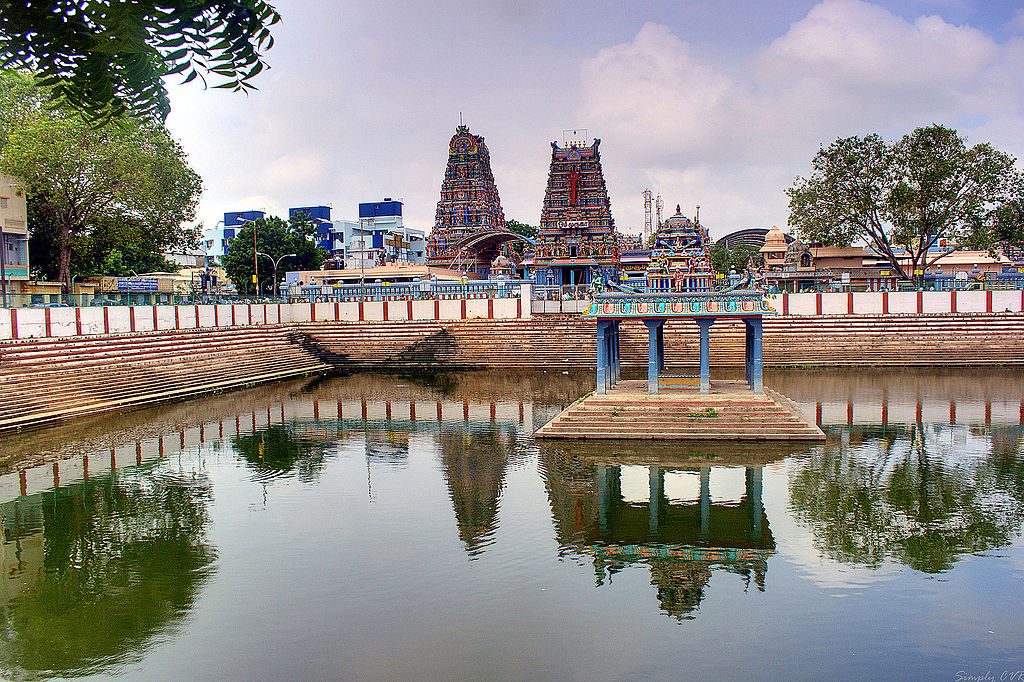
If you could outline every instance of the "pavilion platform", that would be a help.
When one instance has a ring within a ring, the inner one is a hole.
[[[710,381],[710,391],[702,393],[695,390],[663,387],[656,395],[649,392],[647,380],[619,380],[602,393],[589,394],[571,405],[535,433],[537,438],[570,439],[690,440],[719,441],[825,441],[825,434],[789,399],[767,387],[760,393],[753,393],[745,381]]]

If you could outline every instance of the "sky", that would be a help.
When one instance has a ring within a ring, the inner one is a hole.
[[[602,162],[619,231],[638,232],[643,224],[643,189],[662,194],[668,216],[679,203],[688,217],[699,204],[701,220],[716,238],[745,227],[787,225],[786,190],[797,176],[808,174],[815,151],[837,137],[877,132],[893,140],[919,126],[939,123],[957,128],[972,143],[987,142],[1024,159],[1024,3],[995,0],[832,0],[607,2],[503,1],[469,3],[435,0],[431,2],[284,0],[274,3],[283,17],[267,59],[272,68],[256,78],[257,92],[247,95],[172,83],[169,128],[180,139],[206,186],[199,219],[210,227],[228,211],[258,209],[285,216],[288,207],[328,204],[335,219],[356,218],[358,202],[402,198],[408,227],[431,228],[450,141],[461,114],[473,132],[485,136],[506,218],[538,224],[553,140],[561,140],[564,129],[585,129],[601,140]]]

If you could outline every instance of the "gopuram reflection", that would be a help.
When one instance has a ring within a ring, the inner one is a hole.
[[[774,457],[723,452],[708,459],[708,453],[660,446],[647,452],[600,453],[600,447],[578,445],[544,449],[540,454],[558,541],[565,553],[593,561],[598,587],[609,583],[614,574],[630,566],[647,565],[662,611],[678,620],[695,618],[714,570],[742,575],[747,589],[752,582],[757,590],[764,591],[769,557],[775,553],[775,543],[762,501],[763,467],[769,461],[786,456],[783,452]],[[733,468],[743,469],[744,491],[730,499],[712,498],[712,479],[717,474]],[[648,480],[647,500],[627,499],[623,489],[623,466],[645,466]],[[696,477],[696,494],[688,498],[677,498],[666,494],[666,475]]]

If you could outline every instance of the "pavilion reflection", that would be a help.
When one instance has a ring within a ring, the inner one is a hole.
[[[553,515],[557,539],[564,553],[592,561],[598,586],[608,583],[615,573],[631,566],[648,566],[662,611],[679,620],[695,618],[713,571],[724,571],[742,576],[746,585],[764,591],[769,556],[774,555],[775,542],[763,505],[762,471],[765,464],[793,453],[789,452],[712,447],[698,451],[682,446],[643,446],[614,444],[615,450],[601,452],[605,446],[560,446],[543,449],[540,456]],[[714,499],[711,490],[713,477],[721,470],[743,468],[744,491],[730,500]],[[628,500],[623,491],[623,466],[646,466],[649,488],[647,501]],[[694,474],[699,480],[697,495],[692,499],[676,499],[666,494],[666,474]]]

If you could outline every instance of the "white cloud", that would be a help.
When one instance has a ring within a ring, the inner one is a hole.
[[[1018,133],[1024,124],[1020,71],[1024,64],[1024,42],[1017,38],[1002,44],[975,28],[954,25],[935,15],[908,21],[879,6],[857,0],[825,0],[764,47],[751,50],[741,67],[717,66],[666,26],[646,23],[630,41],[600,50],[581,66],[583,119],[607,138],[606,158],[613,154],[627,166],[605,167],[614,190],[637,194],[644,182],[655,184],[672,205],[679,195],[690,206],[700,202],[704,219],[716,235],[748,225],[785,224],[787,214],[784,190],[796,175],[806,172],[816,147],[838,136],[878,132],[893,138],[921,125],[939,122],[957,127],[974,141],[989,140],[1018,155],[1023,151]],[[619,224],[640,224],[640,202],[632,202],[615,216]]]
[[[980,30],[931,16],[906,19],[875,4],[853,0],[827,0],[800,14],[784,2],[765,11],[763,3],[733,4],[728,12],[702,10],[693,3],[667,3],[651,8],[579,7],[542,2],[468,5],[441,0],[439,5],[381,2],[312,3],[280,0],[285,22],[276,29],[271,71],[258,78],[259,91],[247,97],[189,86],[173,89],[172,130],[181,137],[207,187],[201,213],[210,225],[225,211],[246,209],[257,196],[270,211],[314,203],[332,203],[337,217],[353,217],[357,203],[389,196],[405,198],[408,223],[419,228],[431,226],[450,138],[462,110],[473,130],[486,136],[502,201],[508,217],[534,222],[539,218],[550,151],[547,143],[564,128],[581,125],[603,140],[602,154],[617,225],[637,229],[642,221],[641,191],[646,185],[661,191],[669,208],[680,202],[688,214],[697,203],[715,235],[749,225],[786,224],[785,189],[797,174],[806,173],[817,146],[838,136],[876,131],[893,138],[919,125],[940,122],[956,126],[974,141],[987,140],[1019,156],[1024,155],[1024,35],[1000,41]],[[1010,22],[1024,30],[1024,12]]]

